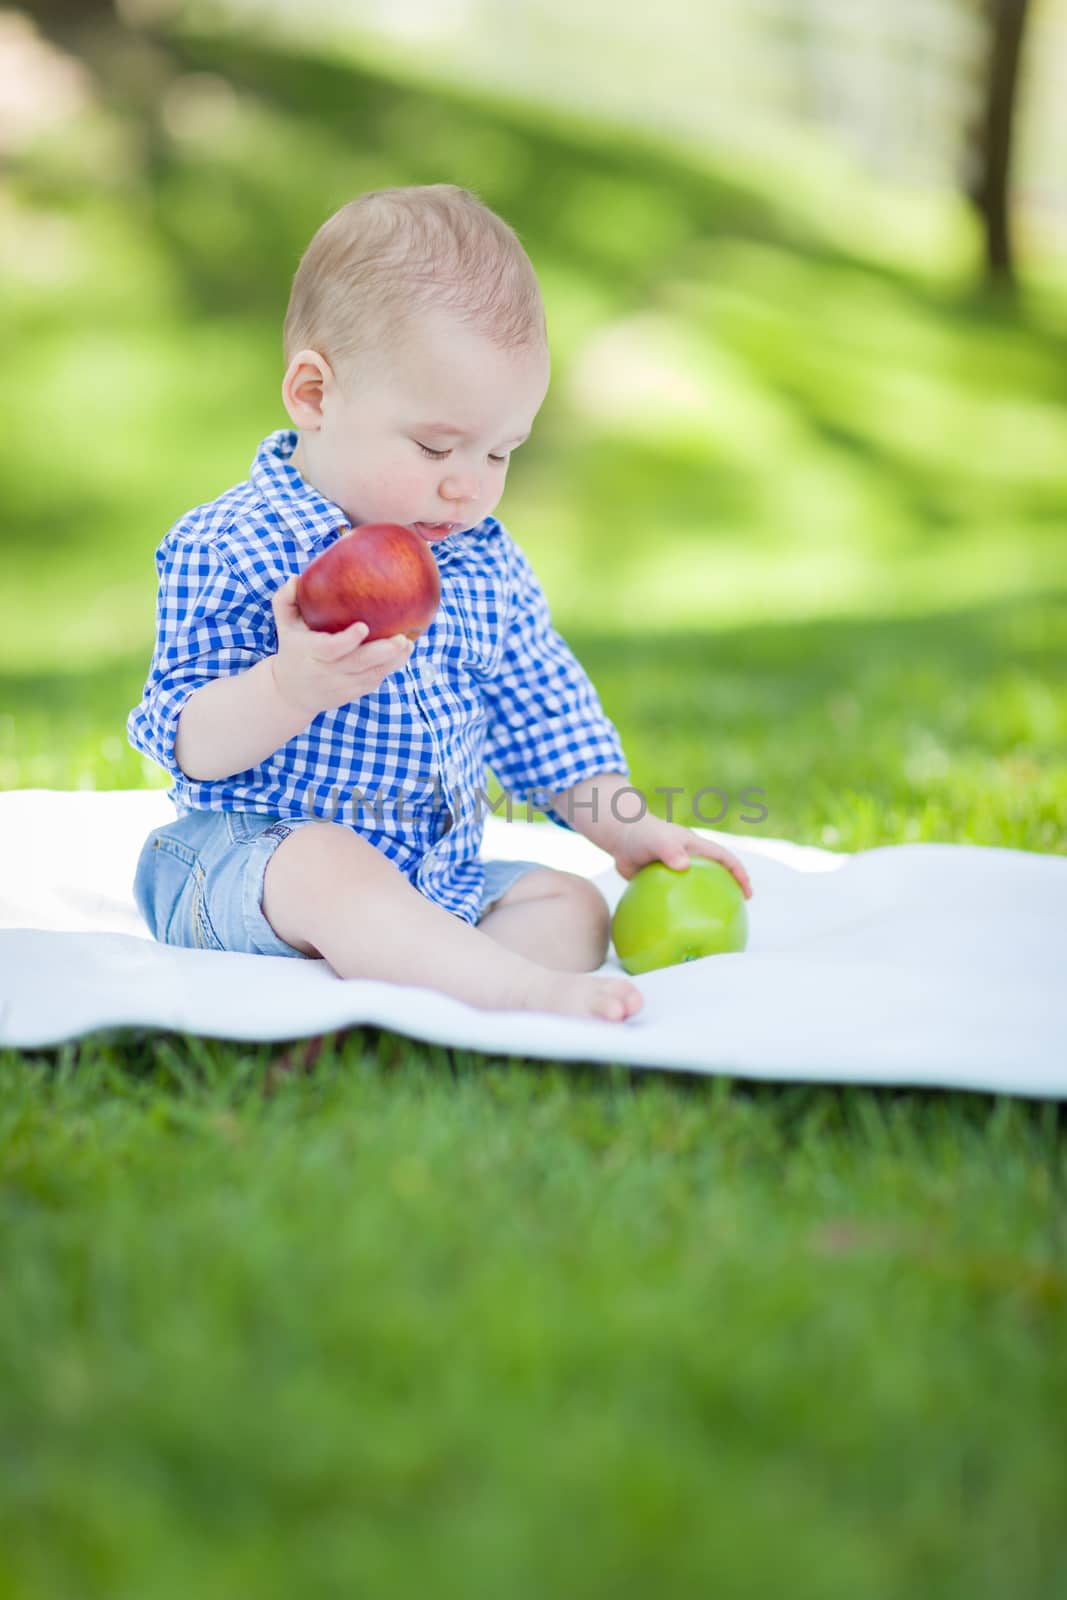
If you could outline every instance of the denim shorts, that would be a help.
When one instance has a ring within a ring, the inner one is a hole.
[[[265,869],[274,849],[295,829],[310,823],[269,814],[237,811],[195,810],[151,831],[143,844],[137,864],[133,888],[135,901],[153,937],[161,943],[194,948],[315,959],[279,938],[266,918],[261,906]],[[526,872],[543,868],[543,863],[526,860],[485,861],[485,884],[478,919]]]

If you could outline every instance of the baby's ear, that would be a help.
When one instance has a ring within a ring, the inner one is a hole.
[[[315,430],[321,427],[324,392],[328,384],[333,382],[333,374],[328,362],[318,351],[303,348],[292,357],[282,382],[281,391],[283,402],[292,421],[298,429]]]

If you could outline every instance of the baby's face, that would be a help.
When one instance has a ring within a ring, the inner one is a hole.
[[[353,524],[382,521],[403,523],[434,543],[474,526],[494,510],[503,494],[510,454],[530,431],[549,387],[550,359],[543,346],[506,352],[444,312],[422,315],[404,341],[369,364],[360,363],[345,385],[327,370],[318,426],[309,428],[293,414],[302,431],[294,463],[305,478],[343,509]]]

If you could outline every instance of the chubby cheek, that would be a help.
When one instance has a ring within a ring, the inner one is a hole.
[[[384,481],[383,493],[396,505],[403,520],[412,520],[426,515],[428,506],[436,489],[436,484],[431,480],[426,468],[416,465],[396,469],[387,475]]]
[[[433,487],[424,481],[424,474],[416,467],[393,465],[362,473],[357,482],[353,484],[349,498],[351,508],[358,509],[359,522],[382,521],[410,522],[425,516]]]

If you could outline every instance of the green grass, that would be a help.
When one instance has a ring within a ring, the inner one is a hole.
[[[328,1038],[311,1072],[281,1070],[281,1047],[118,1030],[48,1052],[0,1051],[0,1600],[142,1600],[290,1596],[794,1595],[797,1600],[1067,1596],[1067,1123],[1062,1107],[999,1096],[761,1084],[484,1057],[362,1028]],[[858,245],[825,190],[816,205],[648,140],[357,66],[189,34],[134,57],[98,47],[98,101],[21,153],[3,181],[9,243],[0,257],[10,383],[2,392],[5,608],[0,644],[0,787],[118,788],[169,781],[124,742],[151,656],[155,545],[180,512],[243,477],[260,435],[285,422],[278,399],[280,320],[297,255],[319,220],[357,189],[393,182],[467,182],[518,227],[545,283],[555,380],[532,440],[518,454],[501,514],[543,575],[558,622],[597,682],[642,787],[763,789],[766,833],[848,851],[918,839],[1067,852],[1067,340],[1025,300],[1019,311],[970,293],[971,224],[945,204],[942,256],[906,272],[907,240]],[[720,825],[745,838],[739,800]]]
[[[793,1593],[812,1600],[921,1594],[983,1600],[1064,1594],[1067,1576],[1062,1519],[1067,1402],[1063,1118],[1055,1106],[955,1095],[736,1084],[486,1059],[367,1033],[330,1041],[311,1076],[277,1074],[270,1051],[163,1036],[0,1064],[5,1292],[0,1341],[5,1447],[0,1463],[0,1562],[9,1594],[132,1597],[437,1593],[493,1596]]]

